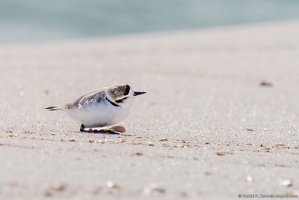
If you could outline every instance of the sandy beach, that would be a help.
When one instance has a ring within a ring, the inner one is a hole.
[[[183,199],[235,199],[244,198],[248,195],[293,195],[296,200],[299,196],[299,37],[299,21],[282,22],[217,28],[194,31],[182,31],[85,40],[19,45],[0,45],[0,92],[1,96],[0,147],[1,166],[0,175],[0,199]],[[121,123],[128,130],[122,135],[90,134],[79,132],[79,124],[70,118],[63,112],[48,112],[42,108],[52,105],[64,105],[90,90],[119,83],[129,83],[136,91],[146,91],[147,94],[137,98],[128,118]]]

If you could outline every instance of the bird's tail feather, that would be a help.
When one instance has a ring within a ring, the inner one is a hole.
[[[50,106],[46,108],[44,108],[50,111],[63,110],[64,110],[66,109],[60,106]]]

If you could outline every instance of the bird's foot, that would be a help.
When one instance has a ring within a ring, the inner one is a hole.
[[[81,124],[80,128],[80,132],[84,132],[85,130],[85,125],[83,124]]]
[[[108,129],[90,129],[83,132],[89,133],[100,134],[120,134],[118,133]]]
[[[106,129],[98,129],[100,130],[95,129],[91,129],[85,130],[85,128],[84,124],[81,124],[80,128],[80,132],[88,133],[103,134],[120,134],[117,132],[112,131],[114,130]]]

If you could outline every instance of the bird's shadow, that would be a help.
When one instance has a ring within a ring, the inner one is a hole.
[[[80,132],[83,133],[97,134],[110,135],[114,135],[129,136],[133,136],[135,135],[124,134],[117,132],[116,132],[109,130],[101,129],[97,130],[97,129],[84,130],[80,129]]]

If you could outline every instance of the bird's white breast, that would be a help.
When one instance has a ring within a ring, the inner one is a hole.
[[[113,125],[120,122],[127,117],[133,104],[133,98],[128,100],[125,105],[121,106],[113,106],[110,102],[106,101],[95,102],[93,101],[86,102],[82,105],[80,105],[76,108],[75,108],[68,110],[68,114],[74,119],[79,121],[83,124],[88,128],[99,127],[103,127]]]

